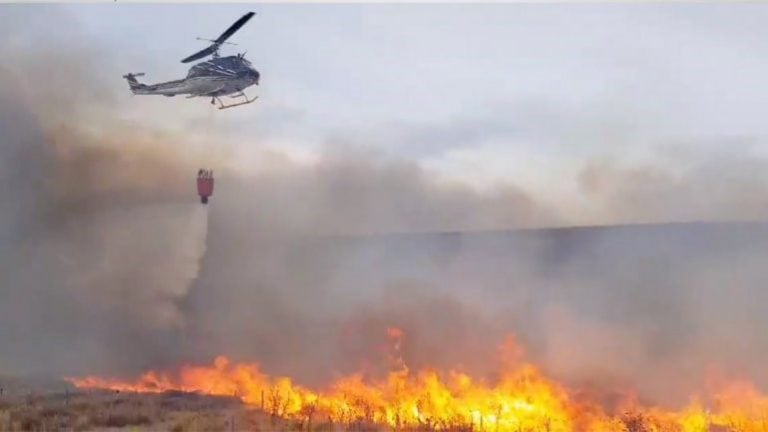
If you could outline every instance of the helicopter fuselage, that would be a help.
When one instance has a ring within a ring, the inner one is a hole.
[[[259,83],[260,73],[241,55],[218,57],[196,64],[190,68],[186,78],[157,84],[141,84],[133,78],[128,76],[130,87],[134,94],[171,96],[180,95],[189,95],[189,97],[217,97],[235,94],[239,94],[246,88]]]
[[[204,96],[221,96],[240,92],[244,89],[252,85],[258,85],[260,76],[259,72],[254,69],[250,62],[240,55],[215,58],[195,65],[189,70],[186,80],[199,83],[207,81],[224,85],[217,89],[217,84],[210,84],[208,92]]]

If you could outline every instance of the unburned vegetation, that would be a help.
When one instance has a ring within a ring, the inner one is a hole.
[[[234,397],[208,396],[189,393],[170,392],[155,394],[145,394],[107,391],[67,392],[61,393],[40,395],[33,394],[6,396],[0,401],[0,431],[170,431],[176,432],[197,431],[288,430],[291,426],[270,418],[256,410],[249,409]]]

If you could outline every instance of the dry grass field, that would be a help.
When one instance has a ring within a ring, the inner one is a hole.
[[[176,432],[279,431],[304,430],[327,431],[340,429],[329,423],[313,425],[302,422],[278,419],[243,404],[236,398],[172,392],[157,394],[122,393],[107,391],[82,391],[67,390],[60,392],[10,394],[6,391],[0,400],[0,431],[167,431]]]

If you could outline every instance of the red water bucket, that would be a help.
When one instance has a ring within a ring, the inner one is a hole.
[[[214,182],[213,175],[212,171],[200,170],[198,174],[197,183],[198,194],[201,199],[201,203],[207,204],[208,198],[213,194]]]

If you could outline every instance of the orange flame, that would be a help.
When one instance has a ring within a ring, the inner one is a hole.
[[[131,383],[93,377],[68,379],[79,388],[95,388],[142,392],[162,392],[172,390],[239,397],[243,402],[280,417],[301,420],[322,419],[341,424],[364,422],[400,428],[431,428],[437,430],[464,427],[477,431],[621,432],[645,431],[704,432],[712,430],[745,431],[768,431],[768,399],[748,383],[735,383],[715,396],[716,405],[711,412],[695,401],[680,412],[644,407],[629,401],[620,414],[609,415],[596,404],[576,400],[565,387],[547,378],[534,366],[521,361],[522,351],[511,337],[503,345],[504,369],[498,382],[492,383],[476,380],[455,370],[444,374],[430,369],[412,373],[403,365],[379,380],[366,380],[359,374],[348,376],[335,382],[324,392],[316,392],[294,384],[289,377],[274,378],[263,374],[257,364],[233,364],[225,357],[218,357],[211,366],[183,366],[176,375],[150,371]],[[398,329],[388,329],[388,335],[396,341],[395,347],[398,351],[404,333]]]

